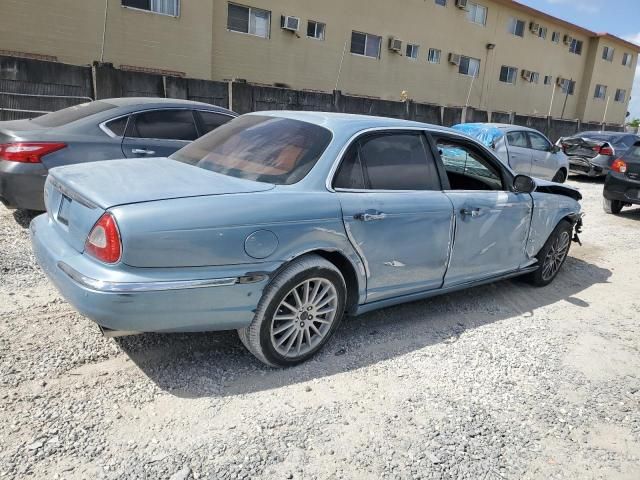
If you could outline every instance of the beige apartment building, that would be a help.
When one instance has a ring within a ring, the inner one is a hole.
[[[104,60],[124,69],[139,69],[213,80],[243,79],[247,82],[319,91],[340,90],[347,94],[397,100],[407,96],[415,101],[455,106],[469,106],[494,111],[515,112],[620,124],[625,120],[640,47],[609,34],[596,33],[510,0],[321,0],[121,0],[3,0],[0,21],[0,55],[30,56],[81,65]]]

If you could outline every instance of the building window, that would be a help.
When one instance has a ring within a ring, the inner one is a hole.
[[[540,27],[538,30],[538,37],[542,39],[546,39],[548,30],[547,31],[547,27]]]
[[[606,97],[607,86],[598,84],[595,89],[594,98],[604,100]]]
[[[566,79],[562,79],[561,82],[561,87],[562,91],[564,94],[573,95],[575,91],[575,88],[576,82],[571,80]]]
[[[446,0],[435,0],[435,4],[438,5],[442,6],[446,6]]]
[[[326,27],[325,23],[318,22],[310,20],[308,21],[307,36],[313,38],[320,40],[325,40],[325,31]]]
[[[499,80],[504,83],[515,84],[517,76],[518,70],[517,68],[508,66],[502,66],[501,68]]]
[[[631,67],[633,63],[633,58],[632,54],[626,53],[623,54],[622,65]]]
[[[413,44],[407,44],[406,49],[406,56],[409,58],[414,59],[418,59],[419,45]]]
[[[228,17],[227,28],[232,31],[249,34],[265,38],[269,38],[270,34],[271,16],[271,12],[265,10],[229,3],[228,6]]]
[[[560,41],[560,33],[554,31],[552,34],[552,42],[557,43],[561,42]]]
[[[607,61],[612,62],[614,57],[614,48],[609,47],[605,46],[603,50],[602,58]]]
[[[521,20],[512,17],[509,19],[508,28],[508,32],[516,36],[524,37],[525,26],[525,22]]]
[[[583,42],[575,39],[572,39],[571,44],[569,49],[570,53],[575,53],[573,54],[581,55],[582,51]]]
[[[475,77],[479,77],[480,65],[480,61],[481,60],[469,57],[461,56],[461,59],[459,67],[459,74]]]
[[[122,0],[121,2],[122,6],[135,8],[161,14],[178,17],[180,13],[180,0]]]
[[[438,64],[440,63],[441,55],[441,50],[439,49],[430,48],[428,54],[427,60],[429,63]]]
[[[553,77],[549,75],[546,75],[544,79],[544,85],[551,85],[553,81]]]
[[[532,72],[531,75],[530,79],[531,83],[533,83],[538,84],[540,75],[538,72]]]
[[[468,13],[467,11],[467,19],[472,22],[483,26],[486,25],[487,11],[488,11],[487,7],[475,3],[469,2],[467,4]]]
[[[617,89],[616,92],[615,97],[615,101],[618,102],[624,103],[626,99],[626,90],[622,89]]]
[[[361,55],[373,58],[379,58],[382,39],[382,37],[375,35],[352,31],[351,48],[351,53],[358,55]]]

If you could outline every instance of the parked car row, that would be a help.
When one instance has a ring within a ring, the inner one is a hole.
[[[30,229],[36,260],[64,297],[110,336],[146,332],[180,332],[236,329],[244,345],[260,360],[272,366],[292,366],[315,355],[336,331],[342,317],[516,276],[526,276],[534,285],[547,286],[558,274],[581,227],[580,193],[571,187],[519,174],[492,149],[456,130],[397,119],[312,112],[260,112],[235,118],[168,156],[162,145],[174,140],[186,142],[207,132],[205,113],[230,119],[234,113],[185,103],[169,108],[173,120],[180,111],[179,127],[169,121],[153,126],[139,120],[139,110],[119,111],[116,100],[77,109],[101,110],[69,122],[59,121],[68,137],[54,137],[66,146],[46,155],[35,146],[37,139],[3,127],[10,142],[22,145],[7,148],[8,154],[35,159],[41,182],[49,171],[43,192],[47,213],[33,219]],[[144,156],[135,160],[88,161],[106,158],[97,145],[114,143],[111,156]],[[149,131],[181,132],[178,139],[149,140]],[[10,203],[13,177],[3,174],[2,196]],[[30,125],[52,121],[44,119],[17,124],[25,131],[41,130]],[[528,174],[543,173],[531,159]],[[558,171],[549,165],[543,172],[552,179]],[[535,134],[524,132],[529,147]],[[548,156],[559,154],[549,142]],[[169,109],[167,102],[147,107]],[[55,143],[49,131],[43,141]]]

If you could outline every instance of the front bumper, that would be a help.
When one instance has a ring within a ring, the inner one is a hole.
[[[626,174],[611,171],[607,176],[603,192],[604,197],[609,200],[616,200],[631,204],[640,204],[640,176],[636,179],[629,178]]]
[[[43,211],[45,210],[43,195],[45,183],[48,171],[42,164],[29,164],[0,160],[0,202],[8,208],[16,208]]]
[[[263,290],[269,280],[269,276],[278,266],[274,264],[266,264],[224,267],[174,269],[136,268],[123,265],[111,266],[104,265],[75,250],[58,235],[51,224],[52,220],[46,214],[35,217],[30,227],[32,245],[38,263],[61,294],[74,308],[104,328],[117,331],[140,332],[186,332],[228,330],[246,327],[252,320]]]

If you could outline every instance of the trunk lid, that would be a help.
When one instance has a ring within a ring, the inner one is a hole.
[[[0,121],[0,144],[22,139],[30,133],[40,133],[45,128],[25,119],[26,120]]]
[[[568,156],[576,156],[589,159],[594,158],[600,154],[599,149],[605,145],[611,146],[607,141],[592,139],[585,137],[572,137],[570,138],[561,139],[561,146],[564,152]]]
[[[49,217],[62,237],[76,250],[83,251],[85,242],[93,226],[107,209],[120,205],[181,198],[266,191],[272,189],[274,185],[226,176],[183,163],[165,158],[151,158],[147,159],[130,159],[102,161],[85,164],[77,164],[54,168],[50,172],[45,187],[45,202]]]

